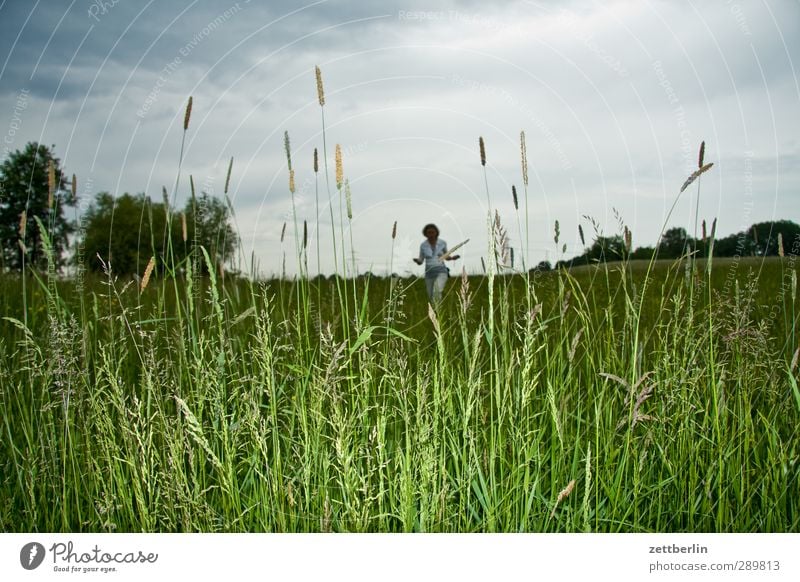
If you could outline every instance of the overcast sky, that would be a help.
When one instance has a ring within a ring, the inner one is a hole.
[[[696,168],[699,143],[706,140],[706,161],[716,164],[700,181],[700,219],[718,219],[718,234],[727,235],[760,220],[800,219],[800,7],[797,0],[691,0],[474,2],[466,0],[381,2],[322,0],[316,2],[172,0],[0,1],[0,74],[2,158],[31,140],[53,144],[67,174],[77,173],[82,204],[88,204],[99,191],[146,193],[156,201],[175,184],[186,100],[192,94],[194,104],[177,199],[181,205],[189,194],[189,173],[199,188],[221,198],[230,157],[235,158],[229,192],[247,260],[254,250],[263,274],[280,272],[282,252],[288,252],[287,271],[295,271],[292,208],[282,134],[289,131],[297,188],[295,199],[298,221],[308,220],[311,233],[310,271],[316,273],[316,209],[312,151],[323,147],[321,110],[317,100],[314,65],[322,67],[326,98],[324,109],[331,183],[334,144],[341,144],[352,193],[352,232],[358,269],[385,272],[392,255],[391,224],[398,221],[394,271],[422,274],[410,259],[417,254],[424,223],[436,222],[449,246],[470,238],[454,268],[478,272],[486,250],[487,182],[491,200],[511,238],[517,260],[525,253],[525,198],[519,148],[520,130],[527,134],[529,227],[528,264],[555,259],[580,253],[579,222],[590,236],[590,216],[605,234],[618,234],[621,221],[632,229],[634,246],[654,243],[683,181]],[[319,174],[320,225],[323,271],[333,270],[328,192],[323,172]],[[695,186],[683,194],[668,224],[694,230]],[[486,183],[478,152],[479,135],[487,142]],[[519,223],[512,201],[511,185],[520,191]],[[332,183],[337,231],[340,199]],[[553,240],[555,219],[562,230],[558,248]],[[283,246],[279,237],[285,220],[289,224]]]

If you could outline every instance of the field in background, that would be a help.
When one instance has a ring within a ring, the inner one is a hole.
[[[745,259],[655,264],[647,279],[648,263],[622,262],[531,276],[451,277],[442,306],[429,312],[422,280],[251,281],[230,277],[154,277],[147,288],[112,278],[87,279],[81,286],[41,273],[22,281],[10,275],[0,279],[0,498],[0,525],[4,531],[657,531],[772,532],[799,531],[800,394],[796,381],[796,267],[793,259]]]

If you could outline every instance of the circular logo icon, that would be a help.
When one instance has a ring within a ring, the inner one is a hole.
[[[20,562],[23,568],[27,570],[33,570],[40,566],[45,557],[45,549],[43,545],[37,542],[30,542],[23,546],[20,552]]]

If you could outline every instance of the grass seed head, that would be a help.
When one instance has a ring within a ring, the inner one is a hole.
[[[782,233],[778,233],[778,251],[779,257],[784,258],[785,254],[784,251],[784,247]]]
[[[343,183],[343,173],[342,152],[340,144],[336,144],[335,149],[335,173],[336,185],[337,189],[341,190]]]
[[[72,175],[71,188],[71,192],[73,201],[77,200],[77,179],[75,174]]]
[[[524,131],[520,131],[520,143],[521,161],[523,180],[524,185],[527,186],[528,184],[528,167],[526,147],[526,142],[525,135]]]
[[[304,220],[303,231],[303,249],[307,249],[308,235],[308,229],[307,222],[308,221]]]
[[[396,237],[397,231],[397,221],[394,221],[392,229],[392,236],[391,234],[393,241]]]
[[[289,187],[290,193],[294,194],[296,190],[295,187],[295,177],[294,170],[290,168],[289,175]]]
[[[229,189],[230,180],[232,171],[232,167],[234,158],[232,157],[231,157],[228,168],[226,176],[225,184],[224,189],[224,194],[227,194]]]
[[[25,238],[27,222],[27,211],[24,209],[20,216],[19,226],[18,231],[20,240]]]
[[[317,148],[314,148],[313,157],[313,171],[318,174],[319,168],[318,152]]]
[[[56,182],[55,167],[53,161],[49,159],[48,166],[48,208],[51,209],[53,208],[54,200],[54,195],[56,188]]]
[[[704,158],[705,150],[705,141],[702,141],[700,147],[699,151],[698,164],[698,169],[703,167]]]
[[[516,188],[513,184],[512,186],[512,196],[515,209],[515,210],[519,210],[518,199]]]
[[[790,366],[790,370],[792,373],[796,369],[798,362],[799,357],[800,359],[800,347],[798,347],[795,351],[792,358]]]
[[[289,136],[288,131],[284,131],[284,145],[287,162],[288,169],[291,170],[292,168],[291,155],[290,140]]]
[[[555,219],[554,228],[554,241],[557,246],[559,242],[560,232],[560,228],[559,221]]]
[[[576,482],[573,478],[567,485],[563,490],[559,492],[557,499],[559,503],[571,494],[574,488]]]
[[[579,235],[581,242],[582,246],[585,247],[585,239],[583,230],[581,225],[579,223],[578,227]]]
[[[428,303],[428,316],[431,321],[436,335],[440,335],[440,327],[437,316],[432,304]]]
[[[351,191],[350,186],[348,178],[345,182],[346,206],[347,210],[347,214],[348,220],[352,220],[353,216],[352,207]]]
[[[186,243],[188,238],[187,226],[187,222],[185,213],[183,211],[180,216],[181,216],[182,239],[184,243]]]
[[[576,481],[573,479],[568,483],[566,487],[559,492],[556,502],[551,513],[551,520],[555,515],[556,509],[561,502],[567,497],[571,494],[575,486]]]
[[[701,175],[713,167],[713,163],[710,163],[703,166],[691,174],[686,180],[680,190],[680,194],[690,185]]]
[[[319,105],[324,107],[325,100],[323,84],[321,72],[319,66],[315,66],[316,83],[318,96]]]
[[[486,163],[486,156],[484,140],[482,136],[480,137],[479,138],[479,147],[481,164],[485,167]]]
[[[190,96],[187,103],[185,112],[184,121],[184,131],[188,130],[189,123],[191,115],[192,109],[193,98]]]
[[[280,238],[280,242],[283,244],[285,235],[287,223],[285,222],[284,221],[282,228]]]
[[[151,256],[151,257],[145,269],[143,276],[141,280],[140,288],[140,292],[142,292],[146,289],[155,266],[155,257]]]

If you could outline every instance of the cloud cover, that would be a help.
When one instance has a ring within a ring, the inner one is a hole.
[[[391,255],[391,225],[398,220],[395,271],[420,272],[409,260],[416,252],[423,223],[434,221],[451,244],[471,238],[462,255],[466,269],[477,272],[486,249],[486,191],[476,143],[481,135],[487,143],[487,178],[492,203],[510,232],[517,257],[527,255],[529,264],[562,256],[553,241],[553,221],[558,219],[568,256],[581,251],[576,228],[591,215],[608,235],[619,231],[618,216],[633,230],[634,245],[654,243],[682,181],[696,166],[698,145],[705,139],[707,160],[717,164],[701,181],[700,218],[718,218],[718,231],[727,234],[758,220],[798,218],[800,99],[796,58],[800,53],[800,4],[793,1],[510,2],[495,4],[461,1],[362,2],[330,0],[304,3],[270,2],[79,0],[69,3],[4,3],[0,9],[0,89],[5,153],[33,140],[55,145],[67,172],[78,174],[84,201],[99,191],[146,192],[158,200],[162,185],[174,186],[185,102],[193,94],[194,107],[177,202],[187,197],[189,173],[200,188],[221,196],[229,158],[235,158],[230,192],[246,258],[254,251],[264,273],[279,272],[284,249],[292,256],[293,224],[282,133],[289,131],[298,191],[294,200],[300,223],[316,224],[316,199],[320,199],[320,232],[311,231],[322,242],[324,272],[333,270],[327,185],[321,172],[316,192],[311,152],[323,149],[320,109],[316,99],[314,65],[322,67],[325,83],[328,162],[332,173],[333,145],[340,142],[353,195],[353,234],[359,270],[385,271]],[[511,198],[512,183],[523,193],[519,152],[519,131],[526,132],[529,163],[529,245],[525,254]],[[680,201],[669,225],[693,227],[694,187]],[[290,223],[283,249],[279,241],[283,221]],[[339,198],[332,185],[335,219],[338,224]],[[22,94],[26,108],[14,108]],[[316,270],[315,250],[309,264]]]

